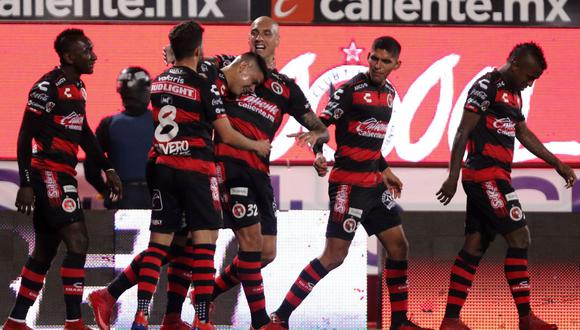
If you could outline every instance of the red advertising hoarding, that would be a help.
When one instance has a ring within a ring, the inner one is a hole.
[[[278,69],[295,78],[319,114],[326,103],[330,83],[337,86],[365,68],[367,55],[373,39],[382,35],[392,35],[400,41],[403,47],[401,56],[402,66],[389,77],[398,90],[389,137],[382,149],[389,161],[427,164],[443,164],[448,161],[450,146],[471,82],[483,72],[504,63],[509,51],[516,43],[533,40],[543,46],[548,62],[548,69],[534,86],[523,92],[523,104],[529,126],[547,147],[567,161],[580,163],[580,116],[575,106],[580,103],[580,94],[575,91],[580,64],[575,58],[580,51],[580,29],[534,28],[403,27],[344,27],[282,26],[281,41],[276,58]],[[98,58],[93,75],[84,77],[88,92],[87,107],[89,122],[94,129],[101,118],[120,109],[120,100],[115,91],[116,76],[124,66],[141,65],[155,75],[164,69],[161,56],[171,25],[72,25],[84,30],[93,41]],[[0,158],[11,159],[16,158],[16,140],[28,90],[38,78],[59,62],[51,46],[55,37],[66,26],[50,24],[1,24],[0,29],[1,52],[0,73],[5,80],[0,115]],[[248,50],[248,26],[211,26],[206,27],[204,51],[207,56],[218,53],[236,54]],[[294,120],[284,122],[274,142],[272,161],[311,161],[312,153],[298,147],[285,134],[301,129]],[[537,159],[517,144],[515,162],[527,164],[540,163]]]

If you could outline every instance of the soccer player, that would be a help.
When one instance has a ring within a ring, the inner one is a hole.
[[[117,79],[117,91],[121,97],[124,109],[119,113],[103,118],[95,130],[95,134],[101,147],[113,164],[123,182],[123,198],[114,204],[106,197],[106,187],[97,165],[91,157],[87,157],[84,162],[85,178],[105,199],[105,206],[110,209],[149,209],[151,205],[151,200],[146,182],[146,173],[147,155],[152,146],[153,126],[153,120],[152,113],[148,108],[150,100],[151,80],[148,72],[140,67],[127,67],[122,70]]]
[[[86,154],[94,158],[100,169],[105,171],[111,199],[116,201],[121,195],[122,187],[121,182],[111,164],[104,156],[86,119],[85,106],[87,96],[84,84],[80,78],[84,74],[92,74],[96,58],[92,43],[82,30],[68,29],[59,34],[53,45],[60,59],[60,65],[43,76],[31,89],[19,134],[17,147],[20,182],[15,204],[19,212],[30,214],[32,207],[35,236],[35,246],[24,267],[21,276],[22,280],[16,301],[11,313],[3,328],[7,330],[18,329],[31,329],[25,324],[26,315],[42,288],[46,274],[61,242],[65,244],[67,251],[60,271],[66,307],[65,330],[88,329],[82,320],[81,307],[85,274],[84,267],[89,240],[75,180],[78,146],[82,147]]]
[[[392,316],[390,329],[422,329],[407,319],[408,300],[407,295],[407,253],[408,247],[395,199],[400,197],[403,184],[391,170],[381,154],[381,150],[391,116],[395,90],[387,80],[389,74],[400,67],[400,45],[393,37],[380,37],[373,42],[372,49],[368,56],[368,71],[355,76],[335,92],[320,117],[326,126],[335,124],[337,149],[335,155],[335,164],[329,178],[329,194],[331,206],[326,235],[326,246],[321,256],[313,260],[306,266],[290,289],[281,305],[271,316],[276,329],[287,329],[290,316],[320,280],[344,261],[358,225],[360,222],[370,236],[375,234],[388,253],[386,264],[386,280],[390,296]],[[316,145],[317,157],[315,161],[315,167],[320,177],[327,173],[326,161],[320,150],[320,145]]]
[[[214,291],[214,298],[234,287],[241,282],[248,299],[252,316],[252,328],[257,329],[269,322],[265,317],[265,304],[262,293],[256,295],[248,293],[261,286],[260,268],[264,267],[275,259],[276,253],[277,229],[273,192],[269,178],[269,160],[236,150],[218,141],[216,145],[216,155],[220,163],[223,198],[226,202],[224,221],[226,225],[234,230],[239,244],[239,254],[217,279]],[[228,103],[228,115],[234,127],[245,135],[257,137],[261,136],[273,140],[285,113],[290,115],[310,131],[288,135],[297,138],[298,143],[311,146],[328,142],[328,133],[325,125],[317,118],[304,94],[294,81],[276,70],[275,51],[279,44],[279,25],[269,17],[264,16],[252,21],[249,39],[250,51],[264,58],[270,73],[269,79],[262,85],[257,87],[254,95],[249,95],[236,102]],[[212,59],[219,67],[228,63],[235,57],[226,55],[219,55]],[[253,282],[249,279],[252,275],[260,279]]]
[[[193,326],[199,329],[214,329],[208,321],[209,303],[213,290],[215,242],[217,238],[217,229],[221,227],[221,211],[212,142],[212,128],[227,143],[245,150],[251,150],[265,157],[270,153],[270,143],[266,140],[250,140],[230,127],[217,86],[196,73],[197,64],[202,57],[202,40],[203,28],[192,20],[175,26],[168,35],[176,60],[175,65],[157,77],[152,85],[152,102],[155,126],[154,138],[155,162],[149,182],[152,197],[151,234],[149,245],[141,258],[138,279],[138,306],[132,329],[136,330],[147,329],[149,307],[159,276],[159,269],[175,233],[186,227],[190,230],[194,244],[193,277],[196,290],[195,304],[196,316]],[[253,91],[256,85],[262,83],[267,74],[259,64],[260,58],[255,55],[252,60],[234,62],[241,85],[240,92]],[[185,225],[181,220],[185,212]]]
[[[462,169],[462,184],[467,197],[464,246],[457,255],[452,271],[445,315],[440,329],[469,329],[460,319],[460,313],[473,281],[480,260],[497,232],[503,236],[508,246],[504,267],[504,272],[518,311],[520,329],[557,329],[556,325],[546,323],[532,313],[530,307],[530,291],[527,254],[530,242],[530,234],[519,199],[511,184],[511,171],[515,138],[535,155],[554,167],[564,179],[568,189],[574,185],[576,176],[573,170],[548,151],[526,124],[522,109],[521,91],[533,84],[548,67],[542,50],[536,43],[530,42],[516,45],[510,53],[505,65],[479,78],[470,89],[461,121],[452,146],[449,175],[436,195],[440,202],[447,206],[455,194],[463,156],[467,145],[468,155]]]

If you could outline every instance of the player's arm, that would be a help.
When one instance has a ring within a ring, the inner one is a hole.
[[[236,148],[253,151],[263,158],[268,158],[271,148],[271,143],[267,140],[262,140],[258,141],[247,138],[232,127],[227,117],[223,116],[213,121],[214,128],[223,142]]]
[[[263,140],[257,141],[248,138],[233,128],[227,117],[223,101],[217,87],[213,82],[203,81],[201,85],[202,93],[202,101],[206,112],[207,118],[211,121],[216,132],[220,137],[223,142],[239,149],[254,151],[260,156],[266,158],[269,156],[271,145],[268,140]]]
[[[311,109],[311,107],[303,92],[294,82],[290,82],[288,86],[290,90],[290,114],[304,127],[310,131],[308,132],[301,132],[290,134],[287,136],[296,138],[298,145],[311,147],[315,154],[322,151],[322,147],[324,143],[328,142],[329,136],[327,128]]]
[[[525,121],[519,121],[516,125],[516,136],[523,146],[536,156],[555,168],[558,173],[566,182],[566,188],[569,188],[573,186],[577,179],[576,175],[573,169],[558,159],[554,154],[549,151],[537,137],[528,127]]]
[[[452,145],[451,158],[449,165],[449,175],[436,194],[437,198],[442,204],[446,205],[450,202],[457,190],[457,183],[459,176],[462,162],[465,152],[468,140],[471,133],[477,125],[483,114],[495,99],[496,88],[490,84],[489,79],[483,78],[475,82],[470,90],[464,107],[464,111],[458,128]]]
[[[20,187],[17,194],[15,205],[18,211],[30,215],[34,201],[34,194],[31,182],[31,170],[32,148],[32,141],[35,135],[36,136],[40,129],[41,118],[30,111],[25,111],[20,129],[19,131],[17,145],[17,158],[19,170],[20,182]]]
[[[102,196],[106,196],[108,188],[101,174],[101,167],[92,155],[87,154],[84,164],[85,178]],[[110,140],[109,127],[112,117],[105,117],[99,124],[95,132],[96,138],[103,152],[108,153],[110,145]]]
[[[122,185],[121,181],[109,160],[105,156],[94,134],[88,124],[86,119],[83,124],[83,127],[80,145],[87,155],[87,157],[91,157],[100,168],[105,171],[106,179],[106,183],[110,190],[109,198],[114,202],[122,198]]]
[[[17,144],[17,160],[19,169],[20,183],[20,187],[17,194],[15,205],[19,212],[30,214],[34,201],[34,194],[31,181],[32,140],[37,136],[40,131],[46,116],[52,111],[55,106],[57,99],[56,87],[49,81],[39,81],[30,90],[27,104],[19,132]]]

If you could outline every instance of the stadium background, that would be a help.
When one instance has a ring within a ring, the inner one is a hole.
[[[366,67],[366,56],[373,38],[386,34],[395,36],[403,44],[402,67],[389,77],[399,92],[383,153],[406,184],[400,204],[406,210],[405,223],[411,246],[411,314],[423,325],[436,326],[443,314],[450,265],[460,245],[465,196],[461,190],[447,209],[439,205],[433,195],[445,177],[450,146],[470,84],[480,73],[503,63],[513,44],[532,39],[544,47],[549,68],[535,85],[524,92],[524,109],[530,126],[546,146],[563,159],[574,164],[580,175],[579,115],[576,110],[580,97],[576,90],[580,63],[574,59],[580,51],[580,4],[569,1],[466,1],[455,10],[451,1],[301,1],[197,0],[183,1],[4,1],[0,6],[0,75],[5,78],[0,119],[0,206],[7,211],[0,215],[1,289],[0,319],[5,318],[13,301],[17,278],[31,240],[30,220],[13,214],[13,203],[18,184],[15,160],[16,138],[28,89],[37,78],[59,62],[51,47],[56,34],[68,26],[82,28],[93,41],[98,58],[93,76],[84,76],[88,91],[87,107],[89,122],[94,129],[101,118],[120,109],[120,100],[115,91],[115,78],[123,66],[140,65],[156,75],[164,69],[160,51],[167,42],[167,34],[173,24],[189,16],[206,24],[204,50],[207,55],[222,53],[236,54],[247,50],[248,23],[255,17],[268,14],[281,21],[281,43],[276,58],[279,70],[297,80],[318,114],[326,103],[330,84],[338,85]],[[537,314],[565,329],[580,329],[580,243],[580,186],[566,191],[559,176],[518,145],[515,154],[514,184],[527,212],[533,237],[531,254],[532,304]],[[376,240],[357,235],[368,246],[342,266],[346,279],[335,279],[345,291],[337,298],[335,285],[317,286],[318,297],[308,298],[321,305],[301,306],[300,324],[314,328],[356,328],[367,321],[374,327],[389,323],[388,303],[380,299],[381,250],[376,248]],[[284,123],[274,142],[272,176],[281,216],[290,233],[317,232],[325,213],[287,210],[323,210],[327,208],[326,181],[316,177],[310,165],[312,154],[284,136],[301,128],[292,118]],[[462,315],[474,329],[512,329],[517,325],[515,310],[502,274],[503,242],[497,242],[482,266]],[[105,211],[95,211],[88,216],[98,238],[92,237],[92,260],[86,287],[104,285],[139,247],[136,231],[129,235],[119,227],[126,221],[142,226],[146,215],[115,216]],[[281,249],[300,250],[302,259],[293,256],[296,270],[285,270],[283,252],[264,277],[293,279],[307,261],[322,251],[323,228],[309,245],[300,239],[280,237]],[[53,292],[38,304],[39,317],[32,315],[30,324],[53,327],[61,321],[62,307],[59,282],[53,269],[47,292]],[[234,302],[241,298],[234,295],[224,302],[222,322],[244,327],[247,320]],[[273,281],[273,295],[267,297],[269,310],[276,307],[291,282]],[[80,173],[80,192],[86,205],[99,210],[99,203]],[[367,259],[367,277],[361,272],[360,258]],[[331,159],[334,145],[332,141],[325,152]],[[158,314],[164,298],[158,298],[156,308]],[[131,315],[134,305],[122,310]],[[366,288],[356,281],[368,282]]]

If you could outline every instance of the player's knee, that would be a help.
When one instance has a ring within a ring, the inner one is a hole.
[[[275,260],[276,256],[276,252],[275,250],[273,251],[263,251],[262,254],[261,259],[262,263],[262,267],[264,267],[266,266]]]
[[[57,248],[51,249],[53,248],[49,249],[35,249],[32,254],[32,258],[39,263],[47,265],[50,265],[57,253]]]
[[[407,240],[403,238],[394,242],[390,242],[387,248],[387,252],[390,258],[392,258],[398,260],[403,260],[407,259],[408,251],[408,244]]]
[[[331,253],[326,253],[320,258],[319,259],[324,268],[329,271],[334,269],[340,266],[344,261],[347,255],[347,251],[334,251]]]
[[[89,242],[89,240],[87,236],[81,235],[74,235],[76,236],[67,240],[67,250],[74,253],[81,254],[86,254],[88,250]]]

